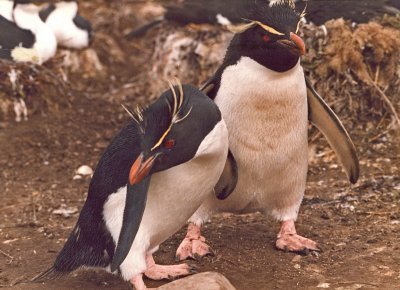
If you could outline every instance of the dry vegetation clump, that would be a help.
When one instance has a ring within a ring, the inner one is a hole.
[[[306,36],[313,39],[311,51],[304,60],[305,66],[318,91],[332,104],[336,111],[341,111],[348,117],[358,116],[362,118],[371,117],[380,120],[387,114],[391,115],[393,128],[400,126],[400,120],[396,111],[399,109],[400,77],[400,31],[391,27],[387,27],[375,22],[370,22],[366,24],[361,24],[353,28],[350,23],[340,19],[326,22],[327,35],[318,33],[318,28],[308,25],[304,28]]]
[[[37,112],[45,113],[49,110],[57,112],[64,107],[70,105],[70,96],[68,96],[66,84],[61,76],[60,69],[60,60],[54,59],[42,66],[29,63],[15,63],[3,60],[0,60],[0,122],[8,122],[14,119],[18,122]]]
[[[303,65],[307,73],[321,94],[341,117],[350,129],[354,123],[350,120],[358,119],[365,120],[371,119],[375,122],[390,120],[393,129],[400,124],[396,111],[400,109],[399,105],[400,99],[400,30],[396,29],[396,19],[385,17],[383,23],[375,22],[353,26],[342,19],[332,20],[322,27],[318,27],[312,24],[304,24],[302,34],[308,49],[307,55],[303,59]],[[210,77],[221,62],[232,34],[220,27],[205,25],[190,25],[183,28],[168,24],[161,27],[154,33],[155,37],[154,53],[151,59],[152,69],[148,72],[151,92],[159,92],[165,85],[164,80],[176,76],[184,82],[200,84]]]
[[[208,25],[189,25],[183,28],[169,24],[158,29],[153,54],[151,59],[152,67],[148,77],[151,81],[152,92],[156,92],[164,89],[166,85],[165,81],[174,77],[178,78],[184,83],[190,83],[199,85],[211,77],[217,68],[222,62],[227,46],[232,37],[231,33],[219,27]]]

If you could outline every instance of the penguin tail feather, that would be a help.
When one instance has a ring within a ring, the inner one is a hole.
[[[46,281],[54,280],[59,278],[65,275],[67,273],[65,273],[58,271],[53,267],[52,267],[47,270],[37,275],[29,280],[28,282],[38,283]]]
[[[11,285],[9,286],[12,286],[20,284],[39,283],[40,283],[57,279],[68,273],[66,273],[58,271],[53,267],[52,267],[47,270],[39,274],[32,278],[24,278],[20,280],[15,282]]]

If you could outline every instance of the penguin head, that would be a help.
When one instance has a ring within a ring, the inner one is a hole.
[[[137,111],[133,116],[140,127],[141,137],[141,153],[132,166],[129,175],[129,180],[131,185],[141,181],[145,176],[150,175],[156,172],[162,171],[186,162],[202,154],[206,154],[208,152],[198,152],[199,146],[208,134],[222,118],[219,110],[215,104],[205,95],[195,87],[188,85],[178,85],[174,87],[170,84],[170,90],[164,92],[160,98],[148,108],[142,111]]]
[[[292,0],[281,0],[269,6],[267,1],[256,1],[254,11],[250,13],[247,23],[231,28],[236,34],[231,44],[234,50],[239,52],[240,56],[246,56],[251,58],[269,69],[279,72],[287,71],[296,65],[301,55],[305,54],[305,46],[303,40],[297,35],[301,19],[305,14],[305,12],[300,13],[296,11]]]

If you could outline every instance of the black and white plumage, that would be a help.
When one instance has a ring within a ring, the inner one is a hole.
[[[204,253],[205,244],[201,250],[190,248],[194,233],[203,222],[209,219],[212,214],[223,211],[238,213],[257,211],[266,212],[283,223],[276,244],[278,248],[293,251],[318,250],[317,244],[296,234],[294,225],[305,190],[308,162],[308,117],[326,135],[329,142],[342,161],[349,179],[353,184],[357,181],[359,174],[359,165],[354,146],[347,133],[338,119],[306,80],[298,57],[305,53],[304,41],[296,35],[302,13],[296,12],[293,1],[283,0],[269,7],[266,3],[258,1],[247,22],[236,27],[237,32],[230,43],[223,63],[212,78],[205,84],[203,88],[219,107],[226,122],[229,133],[229,147],[237,162],[238,172],[237,186],[231,195],[221,203],[211,196],[191,218],[188,235],[191,241],[185,239],[177,250],[177,256],[182,259]],[[198,242],[205,241],[197,234]]]
[[[156,251],[159,245],[179,229],[196,210],[215,186],[223,170],[228,152],[228,143],[226,126],[217,107],[210,99],[197,89],[188,85],[174,87],[161,95],[159,99],[147,108],[132,114],[133,120],[117,135],[105,151],[98,164],[90,184],[87,199],[82,209],[77,223],[51,269],[33,280],[37,280],[57,274],[68,273],[82,266],[90,266],[103,267],[113,271],[118,269],[124,280],[131,280],[137,289],[145,289],[142,279],[142,273],[151,278],[167,278],[156,274],[152,253]],[[161,267],[180,267],[177,272],[170,273],[171,276],[189,274],[190,268],[184,264],[179,266],[157,266]],[[226,195],[223,189],[216,194]],[[163,272],[168,274],[168,269]]]
[[[0,29],[0,40],[2,44],[1,50],[3,51],[1,57],[18,61],[31,61],[41,64],[53,57],[56,53],[57,45],[56,39],[53,33],[39,17],[39,7],[27,1],[22,0],[8,1],[1,0],[0,4],[0,8],[5,8],[0,14],[2,27]]]
[[[74,1],[68,1],[70,2],[62,1],[64,2],[51,3],[41,9],[39,15],[42,21],[46,23],[47,26],[51,28],[57,40],[58,45],[70,48],[81,49],[89,46],[93,36],[92,26],[89,21],[81,16],[78,12],[78,4]]]
[[[0,58],[5,59],[19,61],[38,61],[39,57],[36,50],[33,49],[35,42],[35,35],[29,30],[18,27],[14,22],[10,21],[4,17],[0,15]]]

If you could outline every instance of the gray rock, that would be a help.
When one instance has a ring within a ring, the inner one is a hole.
[[[221,274],[214,272],[205,272],[183,278],[164,285],[156,289],[159,290],[183,290],[187,289],[192,290],[236,290],[226,277]]]

